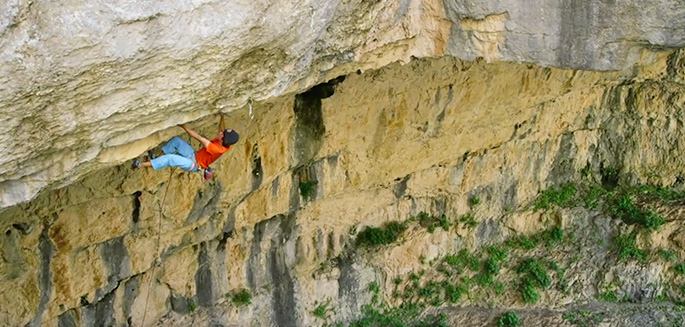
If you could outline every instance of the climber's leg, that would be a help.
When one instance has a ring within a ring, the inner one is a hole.
[[[190,171],[195,170],[195,166],[194,161],[185,157],[179,155],[171,154],[166,154],[150,161],[149,165],[155,170],[168,167],[178,167],[186,171]],[[147,166],[146,163],[142,163],[141,166]]]
[[[174,137],[162,147],[162,151],[167,155],[177,153],[181,156],[190,159],[194,159],[195,153],[193,149],[189,144],[179,137]]]

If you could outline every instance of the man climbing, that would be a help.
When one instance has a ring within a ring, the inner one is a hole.
[[[151,151],[148,153],[150,157],[150,161],[141,163],[137,158],[133,163],[134,168],[143,167],[151,167],[155,170],[167,167],[179,167],[185,171],[196,172],[200,168],[204,169],[204,179],[210,179],[213,174],[210,164],[217,160],[220,156],[229,150],[233,144],[237,143],[239,136],[237,132],[231,129],[225,129],[224,116],[220,114],[219,132],[216,138],[209,140],[188,127],[184,124],[178,125],[182,128],[192,137],[200,142],[203,146],[196,154],[191,146],[179,137],[172,138],[167,144],[162,147],[163,155],[155,158]]]

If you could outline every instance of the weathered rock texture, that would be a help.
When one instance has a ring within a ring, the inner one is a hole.
[[[358,316],[361,307],[372,299],[367,284],[392,285],[392,278],[421,268],[420,257],[431,260],[463,248],[471,249],[518,234],[536,232],[554,221],[583,232],[593,226],[610,236],[618,229],[615,223],[592,212],[564,211],[548,214],[517,209],[543,189],[586,174],[597,177],[603,167],[617,167],[623,183],[649,183],[671,185],[682,180],[685,150],[682,113],[685,105],[685,52],[650,52],[651,63],[616,72],[592,72],[541,67],[533,64],[466,62],[451,58],[412,61],[406,65],[393,64],[381,70],[349,75],[294,96],[285,96],[254,104],[255,119],[249,119],[247,109],[229,113],[230,126],[241,132],[242,140],[217,163],[214,181],[204,182],[199,175],[176,171],[131,170],[126,164],[99,170],[66,187],[43,193],[32,201],[7,208],[0,216],[0,326],[141,326],[145,315],[145,326],[315,326],[324,322],[312,314],[313,307],[330,299],[335,311],[330,319],[348,321]],[[512,292],[499,299],[469,299],[465,304],[496,307],[490,311],[479,311],[483,320],[509,307],[529,310],[540,326],[561,320],[558,308],[592,299],[605,273],[629,280],[619,292],[629,292],[630,287],[649,289],[672,274],[664,262],[618,270],[604,265],[611,254],[587,245],[585,253],[570,247],[558,256],[575,251],[597,266],[570,266],[579,276],[569,294],[550,291],[537,306],[525,306]],[[433,234],[413,228],[401,244],[365,255],[345,256],[361,226],[406,219],[422,210],[455,218],[471,210],[468,201],[476,195],[483,202],[473,213],[479,225],[475,230],[463,227]],[[684,255],[682,214],[670,214],[671,224],[650,242]],[[254,295],[250,306],[238,307],[225,297],[244,287]],[[471,315],[469,309],[446,308],[456,323]],[[204,133],[215,132],[215,119],[205,121]],[[301,185],[316,185],[315,190],[302,197]]]
[[[180,1],[85,1],[5,0],[0,5],[0,150],[0,208],[33,199],[43,187],[53,189],[69,184],[89,172],[121,163],[160,143],[176,131],[170,127],[221,111],[226,112],[242,107],[248,99],[264,100],[295,92],[342,74],[381,67],[396,60],[406,62],[412,57],[437,57],[449,54],[468,61],[481,57],[489,61],[512,61],[590,70],[623,69],[652,58],[644,51],[685,46],[685,6],[681,0],[547,1],[543,0],[467,1],[410,0],[394,1],[353,0],[349,1]]]

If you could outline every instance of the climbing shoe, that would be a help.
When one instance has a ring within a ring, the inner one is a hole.
[[[210,168],[208,168],[204,170],[204,179],[206,180],[210,180],[212,178],[213,174],[213,170]]]
[[[140,167],[140,163],[141,164],[139,160],[137,159],[135,159],[132,166],[134,167],[132,168],[136,168]]]

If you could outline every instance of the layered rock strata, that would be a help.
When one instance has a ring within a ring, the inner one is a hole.
[[[616,170],[622,184],[648,183],[667,186],[682,182],[685,55],[682,51],[648,53],[654,63],[616,72],[594,72],[541,67],[534,64],[467,62],[452,58],[422,60],[338,78],[299,94],[254,103],[252,120],[246,109],[229,113],[229,125],[241,132],[242,140],[217,162],[214,180],[205,183],[199,175],[173,170],[131,170],[127,164],[99,170],[64,188],[45,192],[32,201],[5,209],[0,215],[2,231],[0,238],[0,324],[10,326],[142,326],[160,325],[167,326],[311,326],[326,323],[311,312],[316,306],[329,300],[335,310],[326,321],[351,321],[359,316],[362,306],[372,301],[369,283],[391,287],[393,278],[422,269],[421,256],[428,262],[464,248],[471,250],[521,234],[534,233],[556,222],[575,230],[585,239],[582,226],[603,226],[605,235],[614,235],[621,227],[591,211],[529,211],[524,208],[542,189],[586,176],[598,178],[609,166]],[[355,248],[356,235],[363,227],[404,220],[423,211],[456,219],[471,211],[476,228],[457,227],[431,234],[419,228],[412,228],[399,244],[356,256],[346,255]],[[537,305],[525,305],[513,290],[499,299],[471,299],[463,304],[495,306],[494,311],[481,311],[485,319],[501,310],[526,308],[532,314],[559,320],[558,308],[587,302],[598,292],[596,284],[608,267],[575,266],[568,270],[594,272],[580,275],[570,294],[548,293]],[[669,216],[669,226],[645,242],[683,254],[681,217],[675,212]],[[671,275],[665,263],[632,266],[628,271],[651,277],[628,279],[640,290]],[[229,298],[243,288],[251,293],[251,305],[237,307]],[[608,253],[589,245],[582,257],[600,261]],[[198,125],[202,133],[215,133],[216,119],[208,118]],[[458,322],[470,309],[446,308]],[[482,203],[474,210],[469,202],[476,196]]]
[[[625,69],[637,62],[651,61],[645,50],[664,50],[685,45],[685,5],[679,0],[546,1],[542,0],[466,1],[411,0],[393,1],[260,1],[208,0],[188,2],[88,1],[65,2],[10,0],[0,3],[0,117],[0,153],[0,207],[6,207],[32,199],[44,188],[53,189],[68,185],[88,173],[115,165],[138,155],[176,133],[173,127],[220,111],[229,112],[243,106],[249,99],[266,100],[300,91],[340,75],[377,68],[396,61],[408,62],[412,58],[452,56],[467,60],[510,61],[589,70]]]

